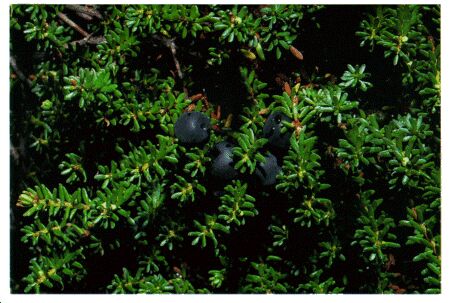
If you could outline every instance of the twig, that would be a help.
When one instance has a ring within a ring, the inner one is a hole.
[[[85,37],[90,36],[88,35],[90,34],[85,31],[78,25],[69,18],[63,13],[59,12],[58,15],[59,18],[77,31]]]
[[[20,137],[18,146],[14,146],[11,140],[10,143],[10,153],[16,162],[17,163],[18,163],[20,158],[25,156],[26,152],[25,143],[25,139],[22,137]]]
[[[72,46],[78,44],[83,45],[87,43],[90,44],[99,44],[104,42],[107,40],[102,36],[95,37],[91,36],[94,34],[90,34],[85,31],[68,17],[63,13],[59,12],[61,13],[58,13],[58,17],[63,21],[83,35],[84,37],[83,39],[71,42]],[[64,46],[67,47],[67,45]]]
[[[32,85],[32,81],[25,76],[22,71],[18,68],[17,63],[14,57],[12,56],[10,56],[10,62],[11,66],[16,74],[19,78],[21,80],[27,83],[27,84],[30,88]]]
[[[95,36],[95,37],[90,34],[90,35],[84,38],[79,40],[73,41],[69,44],[74,45],[78,44],[82,46],[86,44],[94,44],[92,45],[100,44],[106,41],[106,39],[102,36]],[[64,46],[67,47],[67,45]]]
[[[99,19],[103,19],[102,15],[95,9],[87,6],[77,5],[66,5],[65,7],[70,10],[74,11],[81,16],[82,15],[94,17],[96,17]]]
[[[179,62],[176,56],[176,52],[175,45],[172,40],[172,43],[169,48],[170,48],[175,65],[175,66],[177,70],[178,75],[180,79],[183,79],[183,74],[181,70]]]
[[[84,13],[79,12],[75,12],[77,15],[87,21],[92,21],[93,19],[93,17]]]
[[[176,48],[177,48],[174,41],[175,40],[174,38],[170,39],[157,35],[153,35],[153,38],[162,42],[162,44],[170,49],[174,62],[177,72],[179,78],[182,79],[183,79],[183,74],[180,67],[180,64],[176,56]]]

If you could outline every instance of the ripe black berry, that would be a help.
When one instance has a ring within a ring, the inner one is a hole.
[[[174,127],[175,135],[181,143],[190,144],[198,144],[206,142],[209,138],[210,123],[210,119],[204,114],[200,112],[187,112],[182,114],[176,122]]]
[[[224,141],[217,144],[215,148],[218,153],[217,157],[213,160],[212,165],[212,175],[213,175],[222,179],[228,180],[232,179],[237,176],[237,172],[234,167],[233,159],[233,155],[232,151],[233,145],[226,141]]]
[[[256,169],[256,174],[259,178],[262,184],[262,185],[267,186],[272,185],[276,183],[276,177],[281,170],[281,167],[278,165],[276,157],[270,153],[268,153],[265,157],[266,160],[265,163],[259,163]]]
[[[282,121],[286,121],[291,122],[292,120],[283,113],[278,111],[277,111],[270,114],[263,128],[263,133],[264,137],[268,138],[270,145],[280,149],[284,149],[288,148],[289,144],[290,137],[293,131],[289,129],[283,133],[281,131],[283,125]]]

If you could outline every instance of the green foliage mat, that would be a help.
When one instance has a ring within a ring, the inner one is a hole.
[[[250,6],[159,6],[12,5],[10,14],[11,86],[11,207],[12,211],[11,290],[20,293],[440,293],[441,266],[440,229],[440,6],[302,6],[298,5]],[[212,121],[208,142],[195,146],[182,145],[174,134],[174,124],[184,111],[201,111]],[[225,139],[234,145],[231,156],[237,176],[229,182],[211,174],[211,165],[217,155],[214,146]],[[285,115],[278,132],[291,136],[287,149],[274,148],[262,132],[268,116],[276,111]],[[262,186],[259,178],[269,152],[276,158],[281,169],[273,185]]]

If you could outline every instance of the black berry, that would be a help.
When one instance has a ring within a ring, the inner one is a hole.
[[[289,128],[286,132],[282,133],[281,132],[283,125],[282,121],[292,122],[292,120],[283,113],[277,111],[270,114],[263,128],[263,133],[264,137],[268,138],[270,145],[277,148],[281,149],[285,149],[289,147],[289,142],[292,132]]]
[[[266,160],[265,163],[259,163],[256,169],[256,174],[259,178],[263,186],[268,186],[272,185],[276,183],[276,177],[281,170],[281,167],[278,165],[276,157],[270,153],[268,153],[265,157]]]
[[[212,175],[225,180],[229,180],[234,178],[237,176],[237,172],[234,167],[232,150],[233,146],[232,144],[226,141],[224,141],[217,144],[215,148],[218,154],[215,158],[212,163]]]
[[[200,112],[187,112],[182,114],[176,122],[174,127],[175,135],[181,143],[190,144],[198,144],[206,142],[209,138],[210,124],[210,119],[204,114]]]

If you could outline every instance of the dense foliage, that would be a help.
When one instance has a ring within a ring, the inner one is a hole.
[[[440,209],[440,6],[367,6],[351,7],[283,5],[264,6],[132,5],[111,6],[47,5],[12,5],[11,10],[11,157],[12,259],[11,288],[13,292],[176,293],[439,293],[441,288]],[[174,124],[184,112],[201,111],[212,121],[208,142],[195,145],[182,144],[174,133]],[[216,144],[227,139],[233,146],[230,156],[237,174],[231,181],[210,174]],[[290,135],[287,149],[274,147],[262,132],[268,116],[277,112],[284,115],[278,132]],[[274,185],[260,185],[265,161],[276,158],[280,169]]]

